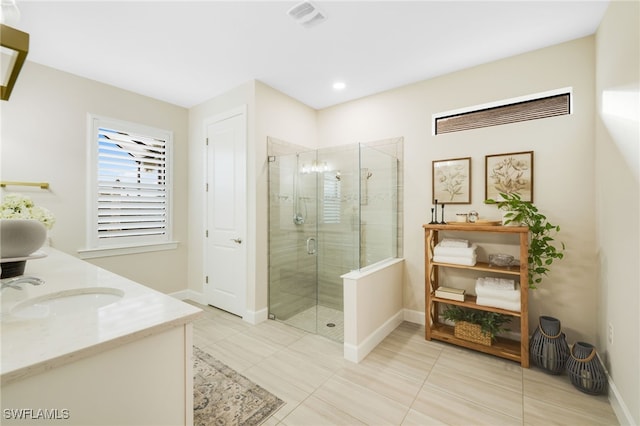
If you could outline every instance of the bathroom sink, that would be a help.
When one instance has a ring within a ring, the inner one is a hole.
[[[10,315],[17,318],[28,319],[44,318],[82,311],[96,311],[100,308],[116,302],[122,298],[124,294],[123,290],[107,287],[93,287],[89,288],[72,289],[44,295],[28,299],[15,305],[10,311]]]

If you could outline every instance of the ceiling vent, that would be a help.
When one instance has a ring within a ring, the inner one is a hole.
[[[317,8],[312,2],[304,1],[291,8],[286,14],[291,17],[299,24],[308,28],[326,20],[327,19],[326,14]]]

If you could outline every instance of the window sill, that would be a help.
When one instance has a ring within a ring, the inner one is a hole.
[[[161,243],[157,243],[145,245],[127,246],[121,246],[105,248],[87,249],[78,250],[79,257],[82,259],[86,259],[135,254],[149,252],[168,250],[175,250],[178,246],[178,241],[171,241],[173,242]]]

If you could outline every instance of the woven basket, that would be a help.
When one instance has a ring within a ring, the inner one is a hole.
[[[481,329],[480,325],[467,322],[463,321],[459,321],[455,323],[454,332],[455,337],[468,341],[480,344],[486,346],[491,346],[492,339],[488,334],[484,334]]]

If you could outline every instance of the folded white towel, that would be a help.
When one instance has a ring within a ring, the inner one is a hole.
[[[520,303],[520,299],[521,293],[518,285],[517,284],[513,290],[496,289],[485,285],[484,278],[478,278],[476,281],[475,292],[478,297],[485,297],[507,301]]]
[[[470,256],[438,256],[434,255],[433,260],[434,262],[443,263],[456,264],[468,266],[474,266],[476,263],[476,255]]]
[[[469,247],[446,247],[439,244],[434,247],[434,255],[441,256],[455,256],[468,257],[476,255],[477,244],[473,244]]]
[[[445,238],[438,244],[442,247],[451,247],[464,248],[469,247],[469,242],[468,240],[458,239]]]
[[[495,298],[478,296],[476,299],[476,305],[495,307],[508,310],[515,311],[520,311],[521,307],[519,302],[515,302],[507,301]]]
[[[499,278],[493,277],[484,277],[482,285],[486,288],[490,288],[498,290],[515,290],[515,281],[510,279]]]

